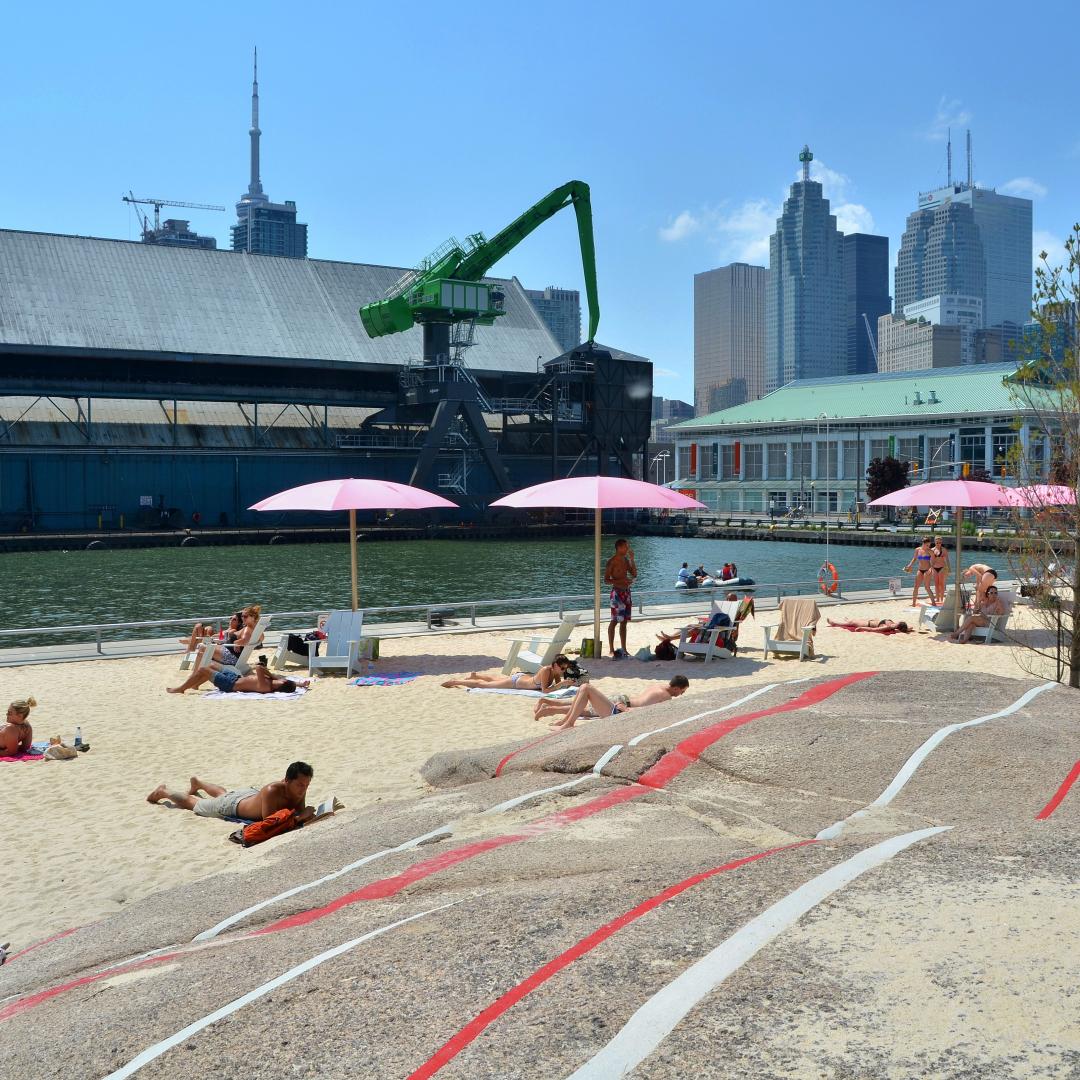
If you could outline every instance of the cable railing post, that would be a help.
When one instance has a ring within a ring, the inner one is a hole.
[[[103,655],[101,635],[101,630],[99,626],[95,631],[95,640],[97,653]]]

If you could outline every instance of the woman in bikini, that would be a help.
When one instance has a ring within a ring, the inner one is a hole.
[[[572,663],[565,655],[560,654],[548,665],[542,666],[536,674],[520,672],[509,675],[487,675],[473,671],[468,677],[447,680],[440,685],[446,688],[460,688],[535,690],[544,693],[557,689],[566,681],[566,674]]]
[[[930,565],[932,574],[935,597],[934,602],[937,607],[944,606],[947,578],[950,568],[948,552],[944,549],[941,536],[934,536]]]
[[[242,627],[231,643],[214,645],[210,660],[229,666],[234,666],[250,640],[258,623],[261,613],[261,605],[253,605],[242,610]],[[260,643],[255,641],[256,646]]]
[[[912,558],[904,569],[904,573],[910,573],[915,566],[915,579],[912,597],[912,607],[917,606],[920,586],[924,587],[930,602],[934,603],[934,596],[931,588],[932,572],[931,568],[932,558],[931,546],[932,542],[931,537],[924,537],[920,547],[916,549]]]
[[[209,623],[197,623],[194,628],[189,638],[179,639],[180,644],[184,645],[187,651],[193,651],[202,642],[213,635],[213,626]],[[227,629],[223,630],[219,640],[224,643],[229,644],[235,641],[243,627],[243,612],[236,612],[230,618]]]
[[[896,633],[910,633],[911,629],[906,622],[887,619],[848,620],[840,622],[829,619],[828,624],[833,627],[842,628],[855,632],[870,632],[887,634]]]

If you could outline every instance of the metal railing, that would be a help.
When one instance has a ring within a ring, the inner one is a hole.
[[[594,596],[586,593],[498,599],[431,602],[363,607],[365,630],[402,624],[432,630],[456,628],[465,622],[474,629],[506,629],[491,621],[486,626],[477,620],[486,616],[545,616],[533,625],[546,625],[556,616],[560,622],[569,610],[591,615]],[[806,581],[763,583],[748,587],[722,582],[712,586],[683,590],[668,589],[635,590],[635,606],[639,617],[667,615],[710,603],[717,592],[752,591],[756,600],[769,606],[793,595],[821,595],[817,579]],[[0,652],[9,638],[23,644],[38,636],[64,636],[77,638],[66,645],[92,640],[97,655],[106,656],[103,645],[111,641],[146,640],[132,635],[132,631],[149,631],[180,627],[190,628],[197,623],[214,627],[215,637],[230,615],[216,615],[202,618],[189,616],[115,623],[61,625],[0,630]],[[844,599],[846,593],[879,591],[897,576],[881,576],[843,579],[836,593],[830,599],[833,603]],[[312,625],[328,608],[270,613],[274,625],[271,634],[282,633],[282,624],[294,623],[284,629],[295,631],[298,625]],[[414,619],[388,619],[384,617],[411,615]],[[371,616],[383,616],[382,621],[372,621]]]

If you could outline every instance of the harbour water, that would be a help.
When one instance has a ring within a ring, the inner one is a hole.
[[[349,606],[348,547],[342,543],[250,547],[200,547],[0,554],[0,567],[6,587],[0,594],[0,629],[222,615],[247,602],[260,602],[266,610],[313,610]],[[589,593],[592,587],[592,541],[585,538],[564,538],[540,542],[419,540],[359,545],[359,585],[361,606],[424,604]],[[804,582],[808,591],[826,557],[826,545],[768,541],[743,541],[665,537],[631,537],[639,569],[638,589],[672,590],[681,562],[717,569],[728,560],[759,583]],[[900,577],[911,553],[905,548],[833,546],[828,555],[843,580]],[[976,558],[1006,572],[1009,566],[1004,555],[980,552]],[[604,556],[610,555],[614,536],[604,536]],[[910,574],[901,578],[910,589]]]

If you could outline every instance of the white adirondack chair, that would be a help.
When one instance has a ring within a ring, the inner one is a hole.
[[[566,647],[571,635],[578,624],[580,615],[566,615],[552,638],[536,637],[511,639],[511,647],[501,672],[506,675],[512,674],[516,668],[534,675],[541,667],[551,663]]]
[[[299,635],[308,634],[310,630],[306,629],[300,631],[282,632],[278,643],[273,662],[273,667],[277,669],[289,664],[300,666],[308,666],[310,648],[301,653],[293,651],[288,648],[290,634]],[[326,632],[326,625],[329,619],[329,613],[319,615],[317,622],[317,629]],[[305,642],[309,647],[312,642]]]
[[[252,665],[249,661],[251,654],[262,646],[264,634],[271,622],[271,615],[263,615],[258,620],[248,644],[244,646],[236,661],[235,669],[242,675],[250,671]],[[216,643],[212,641],[206,641],[199,649],[195,665],[196,669],[206,665],[211,661]]]
[[[814,658],[813,645],[812,641],[819,615],[814,604],[811,621],[794,629],[800,636],[779,640],[775,637],[773,632],[779,629],[779,625],[763,625],[766,660],[770,653],[798,654],[800,661]],[[789,598],[781,601],[780,611],[782,622],[790,624],[793,615],[797,617],[798,609],[793,605],[804,605],[805,601],[798,598]],[[790,614],[788,608],[795,608]]]
[[[730,620],[730,625],[717,627],[710,630],[704,630],[704,624],[699,623],[683,627],[676,650],[676,659],[683,659],[687,657],[702,657],[706,663],[715,657],[730,658],[735,655],[727,646],[731,634],[736,628],[736,618],[741,601],[713,601],[712,605],[712,614],[726,613]],[[692,641],[688,640],[694,630],[698,635],[697,640]]]
[[[309,653],[307,660],[309,675],[314,675],[317,670],[345,669],[347,678],[359,670],[359,650],[362,633],[363,611],[340,610],[331,612],[326,624],[326,634],[324,655],[316,655],[316,649],[320,642],[312,641],[307,642]]]

